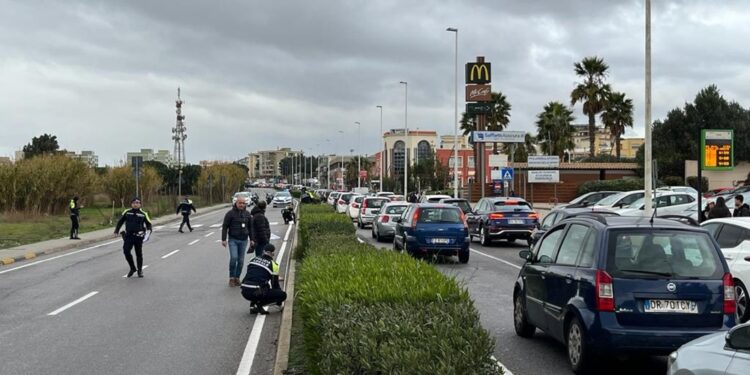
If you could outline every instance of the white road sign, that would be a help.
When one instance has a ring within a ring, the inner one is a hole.
[[[534,156],[530,155],[528,158],[528,168],[559,168],[560,160],[559,156]]]
[[[559,175],[559,170],[528,170],[528,183],[559,183],[560,180]]]
[[[472,139],[474,143],[525,143],[525,138],[526,132],[520,131],[472,131]]]
[[[492,167],[507,167],[508,161],[508,156],[504,154],[501,154],[497,155],[489,155],[489,166]]]

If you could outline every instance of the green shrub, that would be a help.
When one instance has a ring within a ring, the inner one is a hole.
[[[621,191],[642,190],[644,187],[644,183],[643,179],[619,179],[617,180],[602,180],[588,181],[582,184],[578,188],[578,195],[580,195],[595,191]]]
[[[292,190],[290,194],[291,194],[293,198],[299,199],[301,196],[301,191],[297,190]]]
[[[663,178],[661,182],[665,185],[668,186],[680,186],[684,185],[684,181],[682,177],[676,176],[667,176]]]
[[[689,176],[688,178],[687,176],[687,181],[688,185],[694,188],[699,191],[701,191],[704,193],[709,191],[709,182],[707,178],[702,176],[702,187],[701,185],[702,190],[698,188],[698,181],[697,176]]]

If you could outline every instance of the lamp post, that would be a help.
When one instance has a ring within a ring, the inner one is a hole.
[[[651,216],[652,204],[653,179],[652,164],[652,146],[651,113],[652,107],[651,98],[651,0],[646,0],[645,5],[645,125],[644,168],[644,191],[646,192],[644,198],[644,212],[647,216]],[[700,159],[698,162],[698,168],[701,168]],[[699,205],[698,210],[702,209]]]
[[[379,179],[380,181],[379,192],[383,192],[383,177],[384,159],[386,151],[384,146],[380,158]],[[380,136],[382,141],[383,134],[383,105],[378,105],[375,107],[380,109],[380,133],[379,138]]]
[[[361,123],[359,122],[354,122],[358,127],[358,140],[357,144],[358,160],[357,183],[357,187],[361,189],[361,178],[360,174],[361,170],[361,157],[360,142],[361,136],[360,138],[361,130]]]
[[[326,160],[327,164],[326,169],[326,189],[330,189],[331,188],[330,181],[330,153],[326,155]],[[326,139],[327,144],[330,146],[330,139]],[[327,147],[328,150],[330,150],[330,147]]]
[[[409,142],[408,119],[408,82],[404,81],[400,81],[400,84],[403,84],[405,89],[405,111],[404,115],[405,133],[405,141],[404,164],[404,182],[403,191],[405,199],[408,199],[407,190],[408,192],[408,158],[410,147]]]
[[[340,166],[339,170],[341,177],[341,188],[342,192],[344,190],[343,165],[343,152],[340,156]],[[338,130],[338,133],[342,134],[342,137],[345,138],[344,133],[344,131],[340,130]]]
[[[454,156],[454,198],[458,198],[458,127],[458,29],[448,27],[446,31],[455,33],[455,63],[454,86]]]

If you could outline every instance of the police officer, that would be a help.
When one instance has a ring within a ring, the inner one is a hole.
[[[178,231],[180,233],[184,233],[182,229],[184,224],[186,224],[190,232],[194,231],[193,230],[190,224],[189,217],[191,213],[191,210],[196,213],[197,212],[193,204],[192,200],[190,200],[188,195],[185,195],[183,201],[178,205],[176,214],[182,213],[183,218]]]
[[[76,240],[80,240],[79,236],[78,238],[79,222],[80,208],[83,208],[78,204],[79,196],[74,196],[69,203],[70,216],[71,222],[70,239]]]
[[[270,243],[271,231],[269,222],[265,214],[265,210],[267,206],[266,202],[261,201],[251,210],[253,229],[253,238],[255,245],[255,253],[256,257],[262,256],[264,247]]]
[[[274,303],[280,306],[286,300],[287,294],[280,288],[278,275],[279,269],[279,265],[273,260],[275,249],[274,244],[267,244],[263,250],[263,254],[252,259],[247,267],[246,274],[242,282],[241,287],[243,297],[251,302],[250,314],[255,314],[259,313],[264,315],[269,313],[262,307]]]
[[[124,211],[117,224],[114,232],[115,236],[122,235],[124,242],[123,250],[126,259],[130,267],[130,271],[127,275],[128,278],[133,276],[137,271],[139,279],[143,277],[142,264],[143,266],[142,247],[143,241],[147,231],[152,231],[152,225],[148,213],[141,209],[141,201],[137,196],[131,200],[131,209]],[[137,268],[133,261],[131,250],[135,248]],[[125,231],[120,234],[120,228],[125,224]]]

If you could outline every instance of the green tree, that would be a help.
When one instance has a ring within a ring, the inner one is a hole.
[[[24,158],[29,159],[35,156],[47,154],[53,154],[59,151],[59,145],[56,136],[46,133],[38,137],[33,137],[30,143],[23,147]]]
[[[583,80],[577,85],[571,93],[571,105],[578,103],[583,103],[583,113],[588,116],[588,124],[590,155],[593,157],[595,153],[596,115],[603,111],[610,88],[605,82],[608,66],[603,59],[596,56],[583,58],[583,60],[574,64],[574,69],[577,76]]]
[[[344,178],[346,185],[352,187],[357,187],[358,169],[359,164],[356,156],[344,164],[345,171]],[[361,186],[365,187],[369,186],[369,182],[372,175],[372,170],[374,165],[369,159],[362,155],[361,162],[361,169],[368,172],[367,178],[362,178]]]
[[[460,128],[464,135],[466,136],[470,135],[472,131],[478,130],[476,126],[476,117],[470,115],[466,112],[463,112],[461,117],[460,124]]]
[[[527,162],[529,155],[536,155],[536,148],[537,138],[527,133],[525,136],[523,144],[516,144],[515,149],[513,152],[513,162]],[[509,147],[506,146],[506,152],[510,157],[510,152]]]
[[[543,111],[537,115],[537,121],[536,123],[538,132],[537,139],[541,144],[541,148],[542,152],[548,155],[556,155],[562,158],[565,152],[575,146],[573,139],[574,129],[571,124],[574,119],[572,115],[573,112],[563,104],[559,102],[550,102],[545,106]]]
[[[603,112],[601,115],[601,119],[605,127],[608,128],[614,140],[616,153],[616,157],[619,159],[621,155],[620,139],[625,133],[625,127],[633,127],[633,104],[632,99],[626,97],[624,93],[616,92],[612,92],[608,95]]]
[[[491,95],[492,99],[490,103],[492,104],[492,113],[487,116],[487,126],[486,130],[493,131],[501,131],[505,129],[509,123],[510,117],[511,104],[507,100],[506,96],[501,92],[493,92]],[[498,147],[497,143],[493,143],[493,153],[498,154]]]

